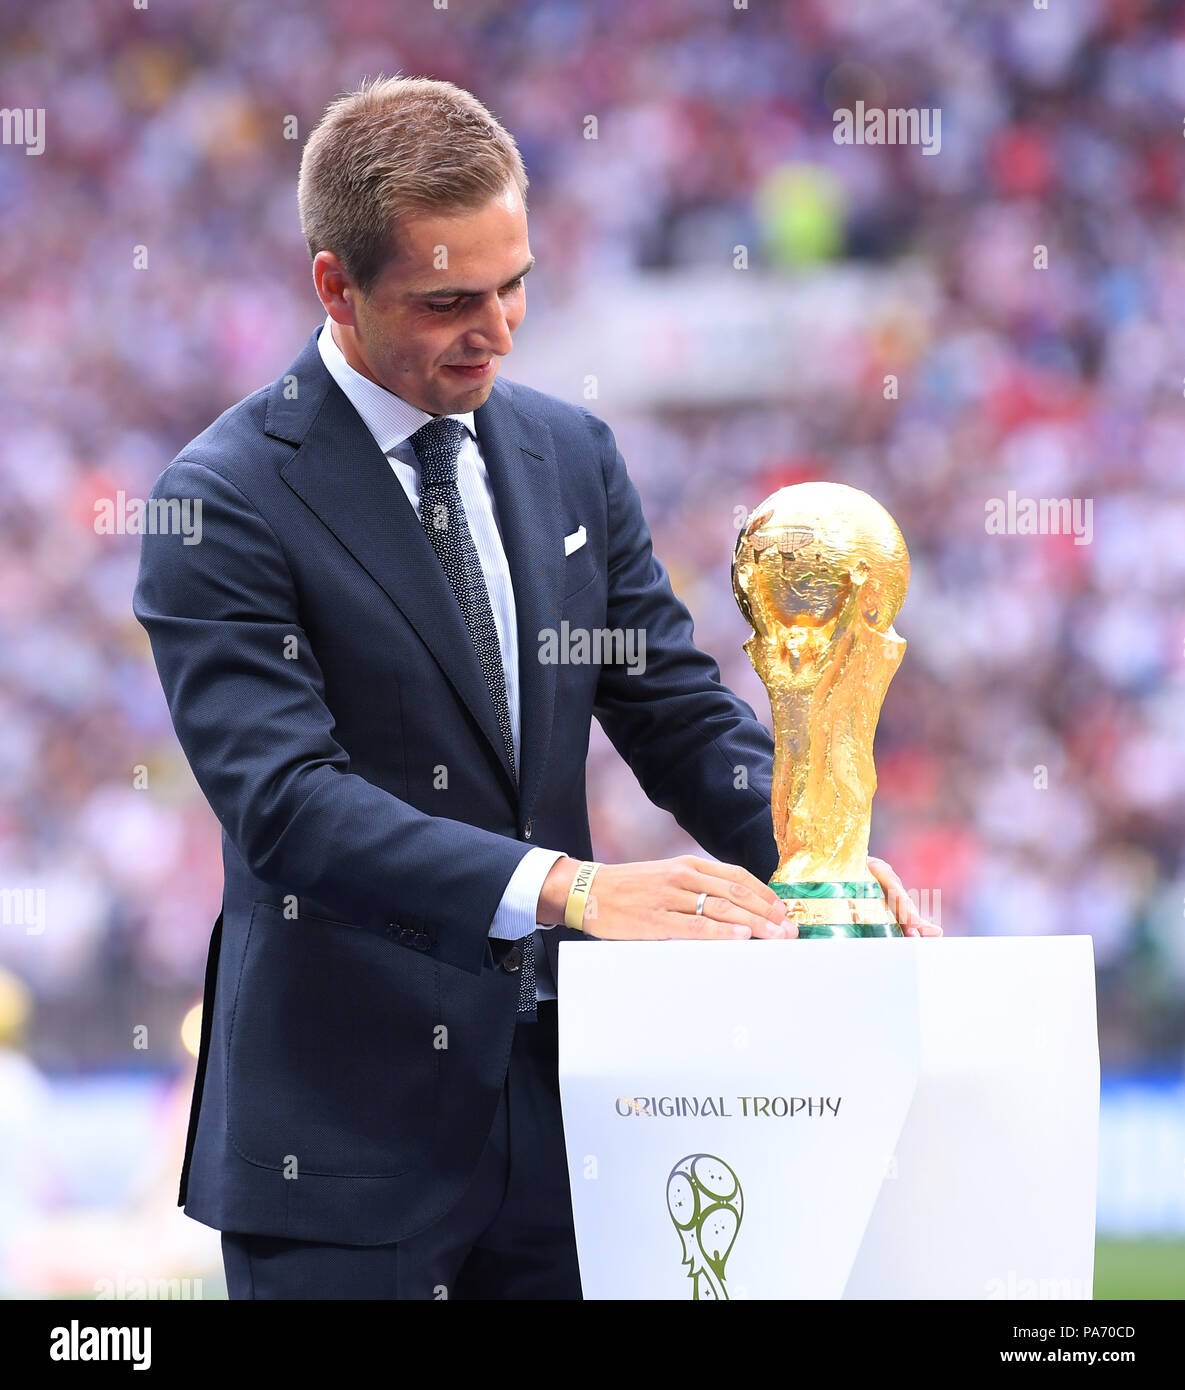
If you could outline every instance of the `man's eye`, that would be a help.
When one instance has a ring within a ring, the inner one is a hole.
[[[439,302],[425,301],[426,306],[431,312],[443,314],[453,311],[463,302],[463,298],[456,298],[448,302],[443,301]],[[504,292],[511,293],[517,292],[523,285],[523,277],[518,278],[504,287]]]

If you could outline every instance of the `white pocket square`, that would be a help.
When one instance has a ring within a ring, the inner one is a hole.
[[[566,557],[585,544],[587,538],[585,526],[581,525],[575,532],[564,537],[564,550]]]

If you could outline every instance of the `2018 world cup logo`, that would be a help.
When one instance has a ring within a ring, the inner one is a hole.
[[[737,1177],[729,1165],[717,1157],[701,1153],[687,1156],[676,1164],[669,1176],[667,1186],[668,1208],[683,1245],[683,1264],[689,1266],[688,1276],[693,1282],[693,1300],[728,1301],[724,1278],[724,1266],[737,1236],[743,1212],[743,1194]]]

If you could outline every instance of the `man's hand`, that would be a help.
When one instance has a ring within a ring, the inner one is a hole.
[[[740,867],[686,855],[671,859],[602,866],[595,876],[582,926],[586,934],[604,939],[735,939],[754,937],[789,939],[798,936],[797,926],[786,917],[785,904],[768,886]],[[920,916],[907,894],[899,877],[885,860],[868,856],[868,870],[883,887],[888,905],[907,937],[941,937],[942,928]],[[555,862],[544,884],[539,901],[539,921],[547,923],[562,923],[568,893],[579,861],[566,856]],[[696,915],[695,908],[699,893],[707,894],[702,915]]]
[[[889,909],[893,913],[906,936],[939,936],[943,935],[941,927],[921,917],[909,898],[899,877],[885,860],[869,856],[867,860],[869,870],[884,890]]]
[[[707,940],[729,940],[752,937],[781,938],[797,936],[797,926],[787,918],[782,900],[764,883],[740,867],[687,855],[670,859],[601,866],[596,873],[584,914],[583,929],[589,936],[613,940],[685,938]],[[562,923],[567,896],[579,861],[566,857],[557,860],[545,881],[539,903],[539,920]],[[695,914],[699,894],[706,894],[702,915]]]

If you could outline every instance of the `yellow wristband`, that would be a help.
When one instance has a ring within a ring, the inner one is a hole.
[[[594,861],[582,861],[578,867],[566,901],[564,920],[565,927],[583,931],[583,918],[592,883],[597,871],[603,865]]]

